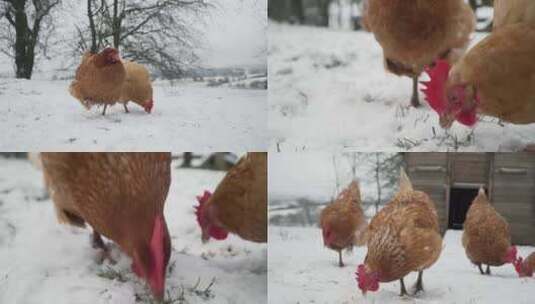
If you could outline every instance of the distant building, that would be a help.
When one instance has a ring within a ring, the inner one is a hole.
[[[467,210],[478,192],[479,187],[484,187],[488,194],[491,203],[501,215],[505,217],[509,223],[512,235],[513,243],[524,245],[535,245],[535,153],[405,153],[404,157],[407,165],[407,172],[413,183],[414,188],[425,192],[431,196],[437,206],[441,228],[443,232],[448,229],[462,229]]]

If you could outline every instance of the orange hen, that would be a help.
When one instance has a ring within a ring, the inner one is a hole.
[[[432,266],[439,258],[442,248],[442,240],[439,230],[438,216],[433,202],[428,195],[422,192],[413,190],[412,185],[405,173],[401,168],[400,189],[391,202],[376,214],[368,226],[367,237],[368,252],[363,264],[359,265],[356,272],[358,285],[362,292],[379,290],[379,283],[400,280],[402,296],[407,294],[403,279],[409,273],[415,271],[419,272],[418,279],[415,286],[416,292],[423,291],[422,275],[424,270]]]
[[[489,115],[514,124],[526,124],[535,123],[535,62],[532,58],[535,51],[535,2],[530,0],[497,0],[494,4],[494,31],[475,46],[452,67],[446,62],[441,62],[427,71],[431,79],[425,90],[426,98],[430,105],[440,116],[440,125],[444,128],[450,128],[455,121],[470,127],[475,126],[478,120],[477,114]]]
[[[320,215],[320,226],[322,230],[324,245],[329,248],[338,252],[339,258],[339,266],[344,267],[341,250],[345,249],[352,249],[354,245],[363,245],[363,235],[367,225],[361,206],[361,198],[359,186],[357,182],[353,181],[348,187],[339,194],[336,200],[323,209]]]
[[[70,86],[70,94],[81,102],[88,109],[95,105],[104,105],[103,114],[105,116],[106,106],[115,104],[121,96],[123,84],[126,78],[126,70],[120,58],[117,50],[113,48],[107,48],[97,54],[85,53],[79,66],[76,71],[75,79]]]
[[[196,208],[197,220],[202,231],[202,239],[204,243],[211,238],[219,240],[226,239],[229,232],[239,235],[243,239],[255,242],[267,242],[267,153],[250,153],[242,157],[236,165],[231,168],[217,187],[213,195],[207,191],[201,196],[197,197],[199,204]]]
[[[520,277],[532,277],[535,270],[535,252],[534,252],[529,255],[527,259],[524,260],[521,256],[513,263],[516,270]]]
[[[490,266],[500,266],[507,263],[513,263],[516,259],[517,248],[511,245],[511,238],[508,224],[504,218],[491,206],[486,196],[483,188],[481,188],[478,194],[472,203],[466,215],[462,240],[463,245],[467,256],[471,262],[477,265],[481,274],[490,274]],[[482,263],[488,265],[485,273],[481,267]]]
[[[144,66],[133,62],[127,61],[123,63],[126,70],[126,79],[123,86],[120,101],[124,105],[125,112],[129,112],[126,104],[131,101],[143,107],[147,114],[151,112],[153,105],[153,91],[150,79],[149,73]]]
[[[171,243],[163,211],[170,184],[170,164],[171,158],[168,153],[42,153],[41,157],[45,180],[54,203],[59,222],[82,227],[87,223],[93,227],[93,246],[108,251],[100,236],[101,234],[117,243],[124,252],[132,258],[132,269],[139,276],[145,279],[157,299],[163,299],[165,287],[165,274],[171,251]]]
[[[368,0],[365,4],[363,23],[365,27],[372,32],[383,49],[385,66],[387,70],[394,74],[408,76],[413,79],[413,93],[411,102],[414,107],[419,105],[417,86],[419,76],[425,67],[431,64],[437,59],[442,58],[455,62],[465,50],[469,41],[469,36],[475,28],[475,17],[470,7],[462,0],[435,1],[423,0]]]

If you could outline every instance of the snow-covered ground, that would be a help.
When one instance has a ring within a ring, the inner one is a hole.
[[[52,203],[45,195],[41,173],[26,161],[0,159],[0,303],[151,303],[145,284],[130,271],[130,260],[114,245],[112,254],[119,262],[115,265],[105,263],[100,265],[95,262],[96,254],[89,244],[90,230],[70,227],[57,223]],[[224,173],[211,171],[174,169],[172,175],[173,179],[166,205],[165,214],[172,238],[173,250],[167,277],[167,303],[267,303],[267,246],[244,241],[232,235],[225,241],[217,242],[212,241],[205,245],[201,243],[199,230],[193,213],[194,197],[205,189],[213,189],[222,178]],[[207,288],[214,279],[212,287]]]
[[[366,248],[355,248],[352,254],[344,254],[345,268],[337,267],[337,253],[323,247],[320,230],[316,228],[290,228],[270,227],[269,234],[268,269],[269,302],[274,304],[289,303],[437,303],[475,304],[486,303],[509,303],[530,304],[535,302],[535,278],[519,279],[512,265],[491,268],[492,276],[482,276],[466,257],[461,242],[462,231],[447,231],[444,240],[444,247],[439,261],[423,274],[425,293],[415,297],[399,298],[399,281],[390,283],[381,283],[378,292],[370,292],[363,298],[356,284],[354,273],[358,264],[362,263],[366,253]],[[409,292],[416,279],[416,274],[410,274],[405,282]],[[534,247],[518,247],[520,254],[524,256],[534,251]]]
[[[437,114],[430,109],[428,105],[415,109],[408,106],[412,91],[412,80],[387,73],[383,66],[382,51],[372,34],[364,32],[348,32],[316,27],[294,26],[270,22],[268,32],[269,42],[269,131],[271,151],[302,151],[307,150],[342,151],[508,151],[524,149],[526,145],[535,143],[535,124],[521,126],[508,124],[500,125],[496,119],[485,117],[473,130],[457,124],[447,133],[439,127]],[[473,44],[483,38],[485,34],[474,34]]]
[[[125,113],[122,105],[118,104],[108,109],[105,117],[101,115],[102,108],[93,107],[89,112],[75,99],[68,92],[69,81],[23,80],[0,78],[0,127],[3,131],[0,137],[0,151],[69,150],[85,151],[94,150],[167,150],[185,150],[199,152],[228,151],[261,151],[267,149],[267,91],[226,88],[208,88],[196,83],[160,81],[154,83],[154,110],[149,116],[141,107],[129,102],[130,113]]]

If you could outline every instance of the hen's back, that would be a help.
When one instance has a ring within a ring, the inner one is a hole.
[[[148,225],[151,232],[152,223],[145,220],[162,213],[170,182],[170,156],[166,153],[42,153],[41,157],[46,181],[56,208],[60,222],[76,225],[82,225],[86,221],[99,232],[109,238],[116,240],[129,231],[134,226]]]
[[[400,71],[404,74],[420,73],[424,66],[430,64],[439,57],[447,57],[451,49],[465,48],[468,42],[470,34],[475,26],[475,19],[471,8],[461,0],[443,1],[411,0],[369,0],[365,18],[366,23],[383,49],[385,59],[404,65],[406,69],[413,71]]]
[[[535,25],[535,1],[531,0],[494,0],[494,10],[493,29],[498,29],[503,27],[509,25],[517,23],[525,23],[531,25]]]
[[[143,105],[147,101],[152,99],[153,92],[149,73],[147,69],[142,65],[131,61],[127,61],[123,63],[126,71],[126,78],[121,95],[121,102],[129,101],[133,101],[139,104]]]
[[[463,237],[462,241],[468,258],[474,263],[480,263],[498,266],[503,264],[503,259],[510,245],[510,234],[508,225],[506,221],[490,204],[484,195],[480,192],[470,207],[467,213],[464,225]]]

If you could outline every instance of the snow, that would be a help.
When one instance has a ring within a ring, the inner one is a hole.
[[[466,257],[461,242],[462,231],[447,231],[443,241],[444,246],[441,256],[435,265],[425,271],[423,276],[425,292],[416,297],[399,298],[399,281],[390,283],[381,283],[378,291],[368,293],[366,297],[362,296],[354,278],[354,273],[358,264],[362,263],[366,253],[366,248],[355,248],[352,254],[344,254],[345,267],[339,269],[337,253],[324,247],[321,238],[321,231],[316,228],[290,228],[270,227],[269,232],[268,273],[269,303],[379,303],[383,304],[396,303],[468,303],[472,304],[485,303],[533,303],[535,298],[535,278],[519,279],[512,265],[491,268],[492,276],[482,276],[477,269]],[[418,274],[410,274],[405,280],[409,294]],[[519,246],[519,254],[525,256],[534,251],[535,247]]]
[[[268,32],[269,42],[269,123],[270,151],[308,151],[312,150],[331,151],[516,151],[524,149],[528,144],[535,142],[535,124],[525,125],[499,124],[495,118],[483,117],[474,130],[455,123],[451,130],[446,132],[439,127],[437,114],[426,104],[418,109],[408,107],[412,89],[412,80],[387,73],[383,66],[382,51],[372,34],[364,32],[350,32],[306,26],[294,26],[270,22]],[[484,38],[486,34],[475,33],[472,45]]]
[[[130,270],[130,259],[120,252],[117,246],[112,246],[112,255],[118,261],[114,266],[105,261],[103,265],[96,264],[97,254],[89,244],[90,229],[80,229],[59,224],[56,219],[52,203],[45,195],[41,172],[31,166],[28,161],[0,159],[0,303],[152,303],[144,282],[138,279]],[[213,189],[224,176],[222,172],[198,170],[174,169],[172,173],[173,180],[166,204],[165,214],[172,239],[173,250],[168,270],[166,287],[168,303],[267,303],[267,245],[248,242],[230,234],[228,240],[217,242],[213,241],[203,245],[192,207],[196,203],[195,196],[205,189]],[[207,293],[203,292],[215,277],[215,282]],[[183,290],[184,301],[178,300]]]
[[[261,151],[267,149],[267,110],[266,105],[267,91],[229,88],[224,87],[210,88],[194,83],[183,81],[179,82],[161,81],[154,82],[154,107],[152,113],[147,115],[141,107],[129,102],[130,113],[125,113],[123,107],[119,104],[107,109],[106,117],[101,115],[102,109],[94,107],[89,112],[75,99],[68,92],[69,81],[57,80],[20,80],[0,78],[0,129],[4,130],[0,138],[0,151],[9,151],[74,150],[81,151],[126,150],[131,151],[144,150],[186,150],[198,152],[219,151]]]

